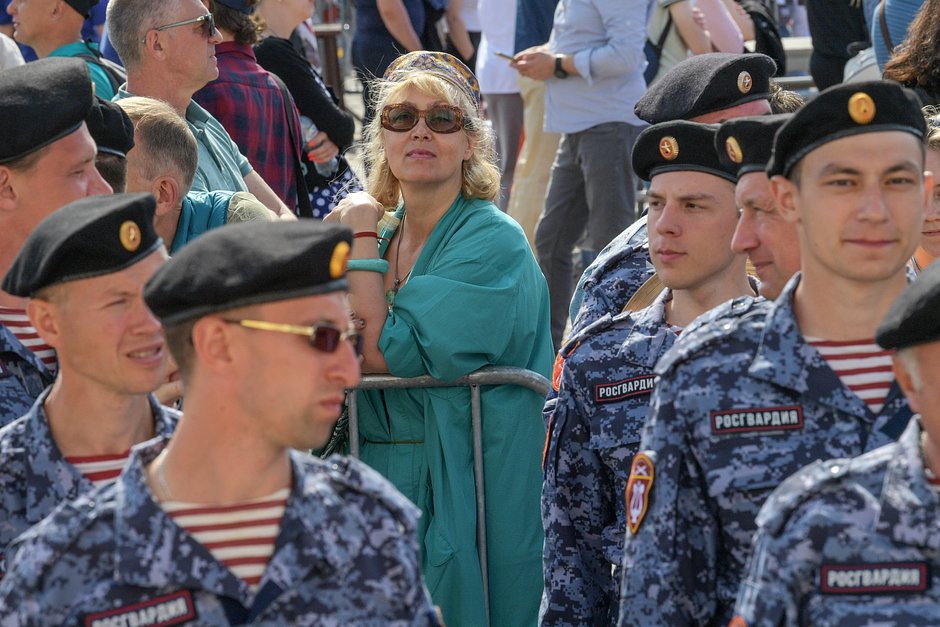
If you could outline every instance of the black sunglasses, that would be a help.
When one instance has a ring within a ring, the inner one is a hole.
[[[341,331],[333,327],[327,326],[302,326],[254,320],[225,320],[225,322],[235,324],[251,329],[308,336],[310,346],[321,352],[328,353],[334,353],[343,341],[350,341],[357,356],[361,354],[362,337],[354,330]]]
[[[216,29],[214,18],[212,14],[208,13],[194,18],[168,24],[155,28],[152,30],[161,31],[176,27],[194,24],[200,24],[202,34],[208,39],[215,33]]]
[[[381,124],[383,128],[395,132],[407,132],[414,128],[423,116],[429,129],[436,133],[445,134],[457,132],[464,127],[464,113],[458,106],[443,104],[434,105],[424,112],[411,104],[403,103],[387,105],[383,108],[381,116]]]

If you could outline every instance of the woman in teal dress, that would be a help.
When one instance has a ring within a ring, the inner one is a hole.
[[[369,193],[352,194],[327,218],[347,225],[355,232],[349,265],[350,305],[363,338],[363,372],[409,377],[427,375],[449,381],[490,365],[521,367],[549,376],[553,357],[549,327],[547,287],[521,228],[492,203],[500,188],[491,131],[480,119],[478,85],[470,70],[445,53],[416,52],[400,57],[373,88],[377,95],[376,118],[366,130]],[[419,533],[427,585],[448,626],[485,626],[481,571],[477,553],[470,397],[468,387],[359,392],[360,457],[387,477],[424,511]],[[542,585],[541,554],[543,537],[540,517],[541,453],[545,433],[541,415],[543,397],[518,386],[501,385],[482,388],[482,408],[491,625],[536,625]]]

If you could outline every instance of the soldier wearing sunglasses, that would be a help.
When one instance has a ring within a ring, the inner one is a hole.
[[[127,82],[116,95],[118,100],[132,96],[144,96],[166,101],[186,121],[196,138],[199,152],[198,165],[192,187],[193,191],[211,192],[215,191],[250,192],[281,219],[294,220],[293,208],[288,208],[252,166],[219,121],[192,100],[192,95],[219,75],[214,47],[222,41],[212,15],[200,0],[111,0],[108,9],[109,39],[123,61],[128,75]]]
[[[134,448],[123,475],[111,490],[74,502],[22,537],[6,579],[0,585],[0,605],[9,609],[8,624],[33,624],[40,608],[43,624],[126,624],[145,624],[141,617],[162,616],[161,624],[385,624],[433,625],[438,623],[423,582],[415,533],[419,511],[378,474],[355,460],[337,457],[321,460],[297,451],[323,446],[342,407],[345,390],[359,383],[355,336],[348,328],[345,273],[351,238],[348,229],[306,221],[298,224],[251,223],[226,226],[203,235],[174,256],[146,285],[143,298],[165,325],[168,345],[179,365],[186,390],[185,414],[172,440],[155,439]]]
[[[427,374],[450,381],[488,365],[515,366],[548,375],[552,358],[546,284],[521,228],[492,203],[499,191],[499,171],[494,161],[492,132],[482,122],[479,110],[480,95],[474,75],[453,56],[419,51],[399,58],[373,90],[379,95],[376,117],[368,128],[369,193],[350,194],[327,219],[350,226],[355,233],[350,264],[350,301],[363,335],[363,370],[407,377]],[[544,435],[540,395],[516,386],[500,385],[482,391],[482,407],[487,521],[475,521],[473,471],[471,465],[470,397],[468,388],[366,391],[358,395],[361,458],[384,474],[414,502],[424,507],[419,537],[425,547],[423,569],[447,624],[486,625],[481,572],[476,545],[477,525],[487,525],[490,624],[505,626],[535,624],[541,590],[540,454]]]

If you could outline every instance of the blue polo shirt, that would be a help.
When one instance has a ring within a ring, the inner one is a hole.
[[[241,192],[248,191],[244,178],[254,170],[247,159],[242,155],[237,146],[223,127],[214,117],[192,100],[186,110],[185,119],[196,140],[198,148],[198,163],[191,191],[223,191]],[[113,99],[117,101],[136,95],[127,91],[124,85]]]

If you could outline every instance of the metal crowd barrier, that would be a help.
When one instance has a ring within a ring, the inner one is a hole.
[[[471,420],[477,519],[477,540],[479,560],[481,565],[484,599],[484,610],[489,626],[489,600],[485,506],[484,476],[482,443],[481,386],[502,385],[508,384],[524,387],[544,396],[550,391],[550,383],[543,375],[521,368],[492,366],[483,368],[453,381],[442,381],[429,376],[402,378],[386,375],[363,375],[359,386],[348,394],[349,426],[349,440],[351,456],[359,458],[357,399],[357,390],[395,389],[445,387],[469,387],[471,395]]]

